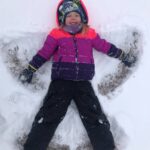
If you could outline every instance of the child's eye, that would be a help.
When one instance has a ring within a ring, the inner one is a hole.
[[[66,17],[71,17],[71,15],[67,15]]]
[[[81,16],[78,14],[76,14],[76,16]]]

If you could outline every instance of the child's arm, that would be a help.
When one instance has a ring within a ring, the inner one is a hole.
[[[38,52],[32,59],[29,63],[27,68],[22,71],[19,77],[19,78],[23,83],[27,82],[30,83],[32,79],[33,73],[37,71],[46,61],[50,59],[50,58],[53,54],[55,51],[57,47],[57,41],[53,36],[53,30],[47,37],[45,42],[43,46]]]
[[[133,63],[134,64],[136,62],[136,58],[126,53],[122,50],[118,48],[114,45],[108,42],[104,39],[101,39],[101,38],[98,34],[94,33],[96,34],[94,39],[93,40],[93,46],[95,49],[104,53],[111,57],[116,58],[117,58],[123,62],[126,66],[131,67]]]

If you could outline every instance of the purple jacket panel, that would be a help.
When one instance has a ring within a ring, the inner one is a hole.
[[[61,79],[70,80],[79,81],[92,80],[93,77],[95,73],[95,68],[94,64],[73,63],[61,62],[54,62],[52,66],[52,70],[51,79],[54,80]]]
[[[90,63],[88,64],[94,63],[93,54],[93,48],[95,48],[97,50],[107,54],[111,46],[112,45],[105,40],[100,38],[99,34],[93,33],[97,36],[91,38],[91,37],[84,38],[76,36],[65,37],[65,36],[62,38],[56,38],[50,34],[47,38],[42,49],[39,50],[38,54],[48,60],[53,54],[53,61],[55,62],[59,62],[61,58],[62,63],[63,62],[75,62],[77,57],[79,63]],[[78,56],[76,56],[76,53],[78,53]],[[61,30],[60,32],[62,32]]]

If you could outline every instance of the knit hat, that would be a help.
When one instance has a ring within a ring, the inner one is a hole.
[[[63,24],[65,23],[65,19],[68,13],[69,14],[71,12],[76,12],[80,14],[82,22],[85,23],[89,22],[88,21],[88,18],[86,12],[81,3],[80,0],[63,0],[58,7],[57,12],[58,21],[59,25]]]

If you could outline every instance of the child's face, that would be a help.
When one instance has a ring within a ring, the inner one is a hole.
[[[79,14],[76,12],[70,12],[66,17],[65,21],[65,25],[77,25],[81,23],[81,19],[80,14]]]

